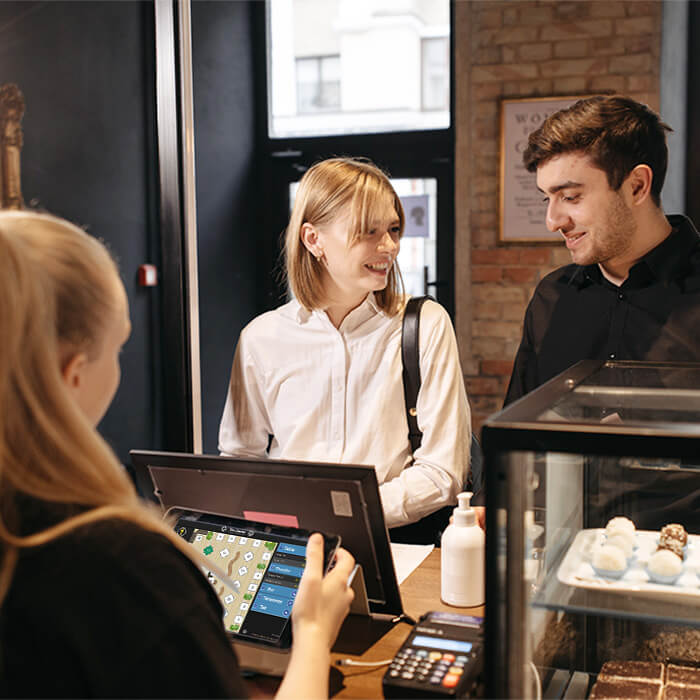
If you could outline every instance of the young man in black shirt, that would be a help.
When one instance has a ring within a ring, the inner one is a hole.
[[[523,157],[526,168],[537,175],[537,186],[547,202],[546,225],[550,231],[560,231],[573,262],[547,275],[539,282],[525,314],[522,340],[517,353],[505,403],[513,402],[582,359],[700,362],[700,237],[690,220],[682,216],[664,216],[660,197],[667,166],[666,132],[670,130],[652,110],[628,98],[599,96],[586,99],[552,115],[530,137]],[[638,527],[659,528],[671,518],[683,518],[686,526],[700,527],[700,478],[694,470],[681,470],[672,476],[656,470],[625,470],[615,458],[592,458],[587,461],[588,526],[603,526],[607,518],[620,513],[634,514]]]
[[[700,239],[692,223],[685,216],[665,216],[659,201],[667,166],[666,132],[670,130],[651,109],[625,97],[597,97],[577,101],[572,107],[553,114],[530,137],[523,159],[528,170],[537,174],[537,184],[547,203],[546,224],[549,230],[560,232],[572,257],[572,263],[547,275],[538,285],[526,312],[522,339],[515,361],[505,403],[514,401],[582,359],[603,359],[700,362]]]

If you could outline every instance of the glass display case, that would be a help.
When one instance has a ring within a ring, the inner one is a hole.
[[[487,578],[485,664],[487,697],[700,697],[700,364],[582,361],[487,420],[482,432],[486,482],[487,540],[486,550]]]

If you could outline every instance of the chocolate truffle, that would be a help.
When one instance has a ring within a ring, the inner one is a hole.
[[[680,543],[682,548],[687,545],[688,535],[686,531],[682,525],[675,523],[665,525],[661,530],[659,540],[662,545],[669,540],[674,540]]]

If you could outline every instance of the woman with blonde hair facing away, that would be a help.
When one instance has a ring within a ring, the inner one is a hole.
[[[429,300],[422,308],[419,343],[421,386],[417,403],[417,420],[424,437],[414,454],[409,443],[402,377],[401,342],[402,315],[405,304],[397,258],[404,227],[404,214],[400,200],[383,171],[363,159],[335,158],[318,163],[307,171],[300,182],[286,235],[285,250],[287,278],[295,299],[256,318],[242,331],[236,350],[219,436],[219,448],[225,455],[375,465],[386,523],[391,528],[414,522],[455,501],[465,481],[469,461],[470,417],[453,328],[445,309]]]
[[[27,212],[4,212],[0,214],[0,600],[0,695],[16,697],[241,697],[245,692],[236,659],[223,629],[222,610],[215,593],[195,564],[197,553],[138,498],[127,474],[94,428],[110,404],[119,382],[119,353],[130,332],[127,298],[115,265],[103,245],[73,225],[52,216]],[[287,673],[278,697],[327,697],[329,650],[353,597],[346,584],[354,560],[341,550],[334,571],[322,577],[322,537],[316,534],[309,540],[307,565],[292,614],[295,641]]]

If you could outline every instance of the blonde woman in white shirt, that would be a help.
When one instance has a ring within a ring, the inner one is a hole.
[[[385,174],[365,160],[335,157],[312,166],[301,179],[286,235],[285,249],[287,278],[295,299],[254,319],[240,334],[219,434],[219,450],[232,456],[375,465],[387,527],[410,524],[446,505],[453,504],[466,479],[469,462],[470,416],[452,323],[443,307],[431,300],[424,304],[421,315],[419,348],[422,383],[417,402],[417,420],[423,435],[421,446],[413,454],[409,442],[402,381],[401,328],[405,301],[397,258],[404,227],[402,204]]]

